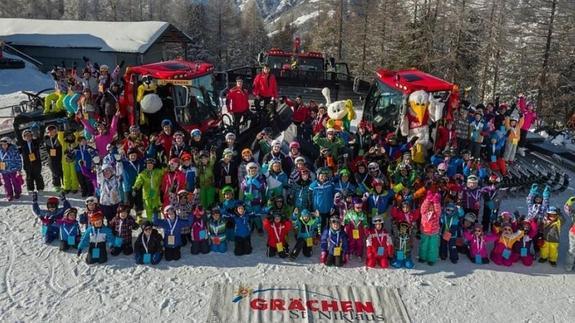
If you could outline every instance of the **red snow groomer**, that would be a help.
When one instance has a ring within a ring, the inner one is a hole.
[[[121,110],[124,116],[128,118],[130,125],[136,124],[151,131],[156,131],[161,120],[168,119],[175,123],[178,128],[189,131],[195,128],[199,129],[204,133],[220,126],[221,115],[215,81],[213,64],[197,61],[171,60],[138,66],[127,67],[124,77],[124,90],[120,99]]]
[[[456,109],[459,102],[459,87],[455,84],[446,81],[429,74],[416,69],[410,69],[394,71],[379,68],[376,72],[376,77],[366,97],[364,105],[363,119],[371,122],[376,129],[394,131],[409,107],[409,98],[411,94],[417,91],[425,91],[431,97],[439,102],[443,103],[443,108],[440,116],[433,116],[442,118],[451,119],[453,110]],[[423,111],[419,111],[422,120],[423,118]]]

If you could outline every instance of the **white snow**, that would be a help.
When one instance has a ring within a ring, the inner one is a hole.
[[[104,52],[108,51],[134,53],[144,53],[168,27],[170,23],[158,21],[126,22],[56,20],[26,19],[1,18],[0,23],[0,38],[7,42],[16,45],[43,46],[61,48],[98,48]]]
[[[25,68],[21,69],[0,69],[0,95],[4,95],[22,91],[39,91],[48,88],[53,87],[54,83],[52,78],[49,74],[43,73],[33,64],[25,60]],[[5,98],[0,98],[0,108],[5,104],[17,104],[20,102],[10,101]],[[23,58],[4,52],[3,56],[7,58],[17,59],[21,59]]]
[[[265,256],[265,239],[256,234],[252,237],[255,249],[251,256],[235,257],[229,250],[227,254],[189,255],[189,246],[182,249],[183,259],[176,262],[162,262],[157,266],[136,265],[132,257],[124,256],[110,257],[108,264],[89,266],[73,252],[60,252],[55,244],[48,246],[42,244],[39,221],[32,215],[30,197],[12,203],[0,202],[0,321],[60,322],[64,321],[95,322],[140,321],[145,317],[147,321],[205,322],[212,283],[279,284],[312,283],[318,285],[371,285],[398,288],[413,322],[571,322],[575,314],[575,275],[563,271],[562,265],[567,245],[562,241],[559,265],[556,269],[546,264],[536,264],[530,269],[517,264],[510,268],[487,265],[478,266],[461,257],[457,266],[443,260],[432,267],[417,263],[414,270],[378,269],[367,270],[359,260],[353,258],[351,264],[343,268],[328,268],[318,264],[317,250],[312,258],[301,257],[294,262]],[[524,196],[504,201],[505,209],[524,208]],[[554,205],[562,204],[573,191],[572,185],[568,191],[551,198]],[[82,201],[76,196],[69,196],[74,206],[82,207]],[[563,226],[563,239],[566,239],[568,223]],[[46,200],[47,192],[40,197],[41,206]],[[45,180],[49,179],[48,170],[44,168]]]
[[[309,20],[315,18],[319,16],[320,12],[316,10],[308,14],[300,16],[291,23],[292,25],[299,26],[303,24]]]
[[[0,69],[0,134],[8,129],[12,129],[12,109],[6,108],[11,106],[21,104],[19,103],[29,98],[20,91],[37,92],[49,88],[53,88],[54,84],[52,77],[48,74],[43,73],[33,64],[25,60],[25,68],[21,69]],[[3,56],[7,58],[20,59],[20,57],[4,52]]]

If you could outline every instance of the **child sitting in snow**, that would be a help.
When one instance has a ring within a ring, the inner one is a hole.
[[[59,236],[59,225],[57,225],[55,221],[63,217],[65,210],[71,207],[70,203],[66,199],[64,194],[62,194],[61,199],[64,203],[62,208],[58,208],[59,202],[60,200],[56,197],[49,197],[46,204],[47,210],[41,210],[38,204],[38,192],[32,192],[33,208],[33,212],[42,221],[42,233],[43,239],[46,244],[50,243]]]
[[[191,226],[191,219],[183,219],[178,215],[177,215],[175,207],[169,205],[164,208],[163,213],[164,219],[159,219],[156,213],[153,216],[153,224],[163,229],[164,237],[165,261],[178,260],[181,258],[181,253],[180,249],[182,244],[182,229]]]
[[[524,233],[522,230],[515,232],[511,224],[509,223],[503,223],[502,226],[501,231],[497,240],[491,253],[491,259],[494,263],[498,265],[511,266],[513,262],[518,261],[519,255],[513,251],[513,245],[523,237]]]
[[[137,264],[158,264],[161,260],[163,254],[162,247],[162,237],[157,230],[153,228],[153,224],[149,221],[145,221],[142,225],[142,231],[137,238],[134,245],[134,251],[135,259]]]
[[[334,266],[341,267],[349,260],[348,247],[348,236],[342,228],[339,217],[332,216],[329,221],[329,226],[323,231],[320,244],[321,248],[320,262],[328,266]]]
[[[59,227],[60,244],[59,251],[65,251],[71,248],[76,248],[79,241],[80,235],[80,229],[77,220],[77,216],[78,210],[72,207],[65,210],[63,218],[56,220],[56,223]]]
[[[87,264],[102,263],[107,262],[107,246],[112,246],[114,239],[113,233],[111,229],[103,225],[104,215],[100,212],[92,213],[89,218],[90,225],[83,234],[78,247],[78,256],[80,256],[85,249],[88,248],[88,253],[86,259]]]
[[[129,206],[125,205],[120,205],[117,209],[116,215],[109,223],[109,227],[112,228],[114,235],[114,241],[112,246],[110,252],[113,256],[117,256],[122,252],[126,255],[130,255],[133,253],[132,238],[132,232],[136,227],[136,223],[134,218],[129,214],[130,210]]]

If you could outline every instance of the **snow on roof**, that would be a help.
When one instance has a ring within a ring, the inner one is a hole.
[[[144,53],[170,25],[168,22],[154,21],[130,22],[86,21],[28,19],[2,18],[0,22],[0,38],[13,45],[38,46],[64,48],[98,48],[104,52]]]

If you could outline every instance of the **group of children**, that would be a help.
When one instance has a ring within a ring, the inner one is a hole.
[[[109,253],[113,256],[134,254],[137,263],[156,264],[162,260],[175,261],[181,258],[181,248],[189,245],[191,254],[226,253],[231,242],[236,256],[252,253],[252,234],[267,235],[266,255],[296,260],[300,253],[309,258],[317,251],[322,264],[338,266],[348,263],[351,257],[361,258],[368,267],[414,268],[416,261],[433,265],[440,259],[458,263],[460,253],[476,264],[493,263],[508,266],[520,261],[528,267],[535,259],[556,266],[563,215],[574,216],[573,197],[565,204],[564,213],[549,204],[550,188],[533,185],[527,198],[527,215],[502,211],[498,184],[506,168],[498,160],[501,155],[507,163],[513,160],[516,149],[494,142],[498,149],[510,150],[484,162],[477,156],[490,150],[483,139],[491,129],[515,145],[518,139],[509,135],[522,127],[522,120],[533,108],[526,105],[522,114],[495,114],[487,120],[480,108],[468,123],[466,140],[454,135],[456,124],[439,125],[431,158],[427,164],[418,164],[412,159],[411,151],[414,141],[404,142],[394,134],[376,133],[368,122],[361,122],[355,134],[333,128],[324,117],[301,102],[296,110],[310,109],[297,124],[298,140],[288,143],[271,139],[271,129],[264,129],[249,147],[239,147],[234,133],[228,133],[221,147],[211,147],[199,128],[186,133],[169,119],[161,121],[161,131],[147,136],[134,124],[126,134],[117,131],[120,112],[95,122],[80,106],[77,117],[84,129],[72,131],[66,121],[48,127],[44,141],[31,131],[24,132],[18,148],[9,138],[0,138],[0,168],[8,200],[20,198],[23,164],[28,191],[33,192],[34,212],[41,219],[43,240],[48,243],[58,239],[62,250],[76,248],[79,255],[86,250],[88,263],[106,263]],[[61,193],[61,198],[49,197],[44,210],[39,207],[36,190],[44,190],[40,149],[46,149],[53,184]],[[86,198],[83,211],[70,206],[65,195],[79,192]],[[570,229],[570,252],[565,263],[571,270],[575,253],[575,226]],[[139,228],[140,232],[135,239],[133,232]]]

